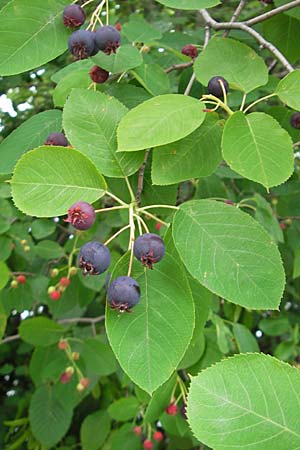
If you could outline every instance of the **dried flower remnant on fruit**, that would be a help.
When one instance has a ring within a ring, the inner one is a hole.
[[[137,238],[134,244],[134,255],[143,265],[148,267],[152,270],[154,264],[160,261],[163,257],[165,253],[165,246],[162,238],[158,235],[151,233],[145,233]]]
[[[95,40],[94,33],[90,31],[86,30],[77,30],[69,36],[68,45],[69,51],[78,59],[84,59],[95,54]]]
[[[292,127],[296,129],[300,129],[300,112],[297,112],[293,113],[290,119],[290,123]]]
[[[185,55],[194,59],[198,56],[198,50],[194,45],[190,44],[188,45],[186,45],[182,48],[181,53]]]
[[[82,246],[79,252],[78,257],[78,264],[84,275],[97,275],[102,273],[106,271],[109,266],[110,262],[110,253],[107,247],[101,243],[96,241],[91,241]]]
[[[108,25],[100,27],[95,34],[95,40],[97,48],[105,53],[109,55],[116,52],[120,45],[121,37],[119,31],[115,27]]]
[[[89,73],[90,77],[92,81],[98,84],[104,83],[109,77],[109,72],[103,69],[96,65],[92,67]]]
[[[86,202],[82,201],[79,201],[70,206],[68,212],[68,216],[65,222],[71,223],[76,229],[81,230],[86,230],[90,228],[94,224],[96,216],[93,206]]]
[[[134,279],[130,277],[126,276],[120,276],[113,280],[108,287],[107,292],[107,296],[109,304],[112,309],[116,309],[120,313],[125,312],[130,312],[133,307],[139,302],[140,298],[140,288],[138,282]]]
[[[49,134],[45,142],[45,145],[58,146],[68,146],[69,144],[69,143],[64,133],[58,132],[54,132],[50,134]]]
[[[219,76],[214,76],[216,77],[211,78],[208,83],[208,90],[209,94],[213,95],[218,98],[220,98],[220,99],[224,97],[223,89],[222,88],[222,83],[226,93],[228,93],[229,89],[229,85],[228,83],[223,77]]]
[[[75,4],[71,4],[71,5],[66,6],[63,12],[63,22],[66,27],[79,27],[85,22],[86,16],[84,9],[80,6]]]

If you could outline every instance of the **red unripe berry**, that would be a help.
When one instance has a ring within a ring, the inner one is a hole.
[[[95,211],[92,205],[83,201],[79,201],[70,206],[68,213],[68,217],[64,221],[72,224],[75,229],[82,230],[86,230],[90,228],[94,224],[95,220]]]
[[[115,28],[120,32],[122,30],[122,26],[120,22],[118,22],[115,24]]]
[[[78,392],[82,392],[83,391],[88,387],[90,383],[90,379],[88,378],[84,378],[80,379],[79,383],[78,383],[76,388]]]
[[[69,286],[70,282],[70,279],[67,277],[62,277],[59,282],[61,286],[65,287]]]
[[[230,200],[225,200],[225,203],[229,205],[234,205],[234,202]]]
[[[158,431],[156,431],[153,435],[153,439],[158,442],[162,441],[164,438],[164,436],[162,432]]]
[[[61,350],[65,350],[68,346],[68,342],[66,340],[62,339],[58,342],[58,348]]]
[[[177,415],[178,411],[178,406],[176,404],[172,403],[166,408],[166,413],[173,416]]]
[[[26,277],[27,276],[21,275],[20,275],[16,277],[17,282],[21,284],[25,284],[27,280]]]
[[[281,230],[285,230],[286,228],[286,224],[284,222],[280,222],[279,226],[280,225]]]
[[[72,373],[65,371],[60,377],[60,382],[63,384],[65,384],[71,381],[72,375]]]
[[[61,298],[61,294],[60,292],[55,290],[56,291],[51,292],[49,295],[49,296],[51,299],[51,300],[55,301],[59,300],[60,296]]]
[[[141,426],[137,426],[135,427],[134,427],[133,431],[136,436],[137,434],[137,436],[142,434],[142,428]]]
[[[162,224],[161,223],[156,223],[155,227],[158,232],[161,228],[162,226]]]
[[[89,73],[90,77],[91,78],[93,82],[100,84],[105,82],[109,77],[109,72],[103,69],[96,65],[92,67]]]
[[[197,48],[193,45],[189,44],[190,45],[186,45],[182,48],[181,53],[185,55],[194,59],[195,58],[198,56],[198,52]]]
[[[144,449],[149,450],[153,449],[153,445],[152,441],[151,441],[147,439],[147,440],[144,441],[143,446]]]

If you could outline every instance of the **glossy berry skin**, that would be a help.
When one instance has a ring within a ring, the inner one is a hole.
[[[153,445],[154,446],[152,442],[153,441],[147,440],[146,439],[143,443],[143,447],[145,450],[149,450],[153,449]]]
[[[97,48],[105,53],[109,55],[116,52],[120,45],[121,37],[119,31],[114,27],[109,25],[105,25],[98,29],[95,34],[95,40]]]
[[[159,442],[163,441],[164,437],[163,433],[159,431],[156,431],[153,435],[153,439],[158,442]]]
[[[94,82],[98,84],[104,83],[109,77],[109,72],[108,72],[105,70],[96,65],[92,67],[89,73],[90,77],[92,80]]]
[[[163,241],[161,237],[155,234],[151,233],[146,233],[136,238],[134,245],[134,254],[137,259],[140,260],[143,265],[148,267],[151,269],[153,268],[153,264],[159,262],[163,258],[165,251],[165,246]]]
[[[60,292],[55,290],[56,291],[51,292],[49,295],[49,297],[52,299],[50,300],[56,301],[60,299],[61,295],[61,293]]]
[[[79,6],[80,5],[73,4],[66,7],[63,12],[63,22],[66,27],[78,27],[82,25],[85,22],[86,16],[84,9]]]
[[[178,406],[176,404],[172,403],[166,408],[166,413],[169,415],[173,416],[177,415],[178,411]]]
[[[215,76],[209,80],[208,87],[208,92],[218,98],[223,98],[223,94],[222,85],[221,87],[220,81],[223,83],[226,94],[229,90],[229,85],[228,83],[223,77],[219,76]]]
[[[300,129],[300,112],[297,112],[293,113],[290,119],[290,123],[292,127],[296,129]]]
[[[188,44],[190,45],[186,45],[182,48],[181,53],[185,55],[194,59],[195,58],[198,56],[198,50],[194,45]]]
[[[84,275],[97,275],[102,273],[106,271],[109,266],[110,262],[110,253],[107,247],[101,243],[96,241],[91,241],[82,246],[78,255],[78,264]]]
[[[95,54],[95,33],[87,30],[78,30],[73,32],[69,38],[68,43],[68,47],[70,52],[78,59],[84,59]]]
[[[20,284],[25,284],[27,280],[26,277],[27,276],[21,275],[20,275],[16,277],[16,281]]]
[[[107,296],[109,304],[112,309],[117,309],[121,313],[125,311],[130,312],[131,308],[135,306],[139,302],[140,298],[140,288],[138,282],[134,279],[130,277],[126,276],[120,276],[114,279],[108,287],[107,292]]]
[[[86,230],[90,228],[94,224],[96,216],[93,206],[86,202],[83,201],[79,201],[70,206],[68,213],[68,217],[63,221],[71,223],[73,227],[79,230]]]
[[[59,132],[55,132],[48,135],[48,136],[45,142],[45,145],[64,146],[68,146],[69,144],[64,133]]]

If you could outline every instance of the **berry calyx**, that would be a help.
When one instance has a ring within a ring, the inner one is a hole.
[[[93,206],[86,202],[82,201],[79,201],[70,206],[68,210],[68,217],[63,221],[71,223],[73,227],[79,230],[86,230],[90,228],[94,224],[96,216]]]
[[[186,45],[182,48],[181,53],[185,55],[194,59],[195,58],[198,56],[198,50],[194,45],[190,44],[188,45]]]
[[[163,258],[165,251],[165,246],[163,241],[161,237],[155,234],[151,233],[145,233],[137,238],[134,244],[134,254],[137,259],[140,260],[143,265],[148,267],[152,270],[154,264],[158,262]]]
[[[142,434],[142,427],[140,426],[135,426],[133,430],[134,434],[138,436]]]
[[[227,94],[229,90],[229,86],[228,82],[222,77],[220,76],[216,76],[212,78],[211,78],[208,83],[208,92],[218,98],[223,98],[223,91],[221,83],[223,83],[224,89]]]
[[[78,392],[82,392],[88,387],[90,383],[90,379],[88,378],[81,378],[79,382],[76,387],[76,388]]]
[[[110,253],[107,247],[101,243],[96,241],[91,241],[82,246],[78,255],[78,264],[84,275],[97,275],[102,273],[106,271],[110,264]]]
[[[121,37],[119,31],[115,27],[108,25],[100,27],[95,34],[95,40],[97,48],[105,53],[109,55],[116,52],[120,45]]]
[[[96,65],[92,67],[89,73],[90,77],[91,78],[93,82],[100,84],[105,82],[109,77],[109,72],[103,69]]]
[[[61,339],[58,343],[58,348],[61,350],[65,350],[68,346],[68,344],[67,340],[63,339]]]
[[[18,287],[19,283],[18,284],[17,280],[12,280],[10,284],[11,288],[15,289],[16,288]]]
[[[63,12],[63,22],[66,27],[78,27],[82,25],[85,22],[86,16],[84,9],[78,5],[74,4],[73,4],[66,7],[65,8]]]
[[[131,308],[135,306],[139,302],[140,298],[140,288],[138,282],[134,279],[130,277],[126,276],[120,276],[113,280],[108,287],[107,292],[107,296],[109,304],[112,309],[117,309],[119,313],[125,312],[130,312]]]
[[[290,119],[290,123],[292,127],[296,129],[300,129],[300,112],[297,112],[293,113]]]
[[[69,38],[68,43],[68,47],[70,52],[78,59],[84,59],[95,54],[95,41],[94,37],[95,33],[87,30],[78,30],[73,32]]]
[[[45,145],[62,146],[68,146],[69,144],[69,143],[64,134],[64,133],[59,132],[55,132],[50,134],[49,134],[45,142]]]
[[[56,290],[52,291],[50,294],[49,292],[49,296],[51,300],[56,301],[60,299],[61,295],[61,293],[59,291]]]
[[[16,281],[20,284],[25,284],[27,280],[26,278],[27,277],[23,275],[19,275],[16,277]]]
[[[178,411],[178,407],[175,403],[171,403],[171,405],[170,403],[166,409],[166,413],[169,415],[173,416],[177,415]]]
[[[153,449],[153,445],[154,446],[152,442],[153,441],[151,441],[147,439],[143,442],[143,447],[145,450],[149,450]]]
[[[158,442],[159,442],[163,441],[164,437],[163,433],[159,431],[156,431],[153,435],[153,439]]]
[[[70,279],[67,277],[62,277],[59,282],[60,285],[64,287],[65,287],[69,286],[70,283]]]

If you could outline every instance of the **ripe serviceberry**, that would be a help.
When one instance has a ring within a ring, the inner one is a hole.
[[[25,284],[27,280],[26,278],[27,277],[23,275],[19,275],[16,277],[16,281],[20,284]]]
[[[223,83],[224,89],[227,94],[229,90],[229,85],[228,83],[223,77],[219,76],[215,76],[209,80],[208,87],[208,92],[216,97],[221,98],[223,98],[223,91],[221,83]]]
[[[55,290],[49,293],[49,295],[50,299],[54,301],[56,301],[60,299],[61,295],[61,293],[59,291]]]
[[[178,407],[175,403],[171,403],[166,409],[166,413],[173,416],[177,415],[178,411]]]
[[[300,112],[297,112],[293,113],[290,119],[290,123],[292,127],[296,129],[300,129]]]
[[[134,244],[134,254],[138,260],[140,260],[144,266],[148,266],[151,270],[153,268],[153,264],[158,262],[163,258],[165,251],[165,246],[163,241],[161,237],[155,234],[151,233],[145,233],[137,238]]]
[[[109,25],[105,25],[98,29],[95,34],[95,40],[97,48],[105,53],[109,55],[116,52],[120,45],[121,37],[119,31],[114,27]]]
[[[147,439],[143,442],[143,447],[145,450],[149,450],[153,449],[153,445],[154,446],[152,442],[153,441],[151,441]]]
[[[84,59],[95,54],[95,33],[87,30],[78,30],[73,32],[69,38],[68,43],[68,47],[70,52],[78,59]]]
[[[102,273],[106,271],[109,266],[110,262],[110,253],[107,247],[101,243],[96,241],[91,241],[82,246],[78,255],[78,264],[84,275],[97,275]]]
[[[130,309],[138,303],[140,299],[140,288],[138,282],[134,279],[130,277],[126,276],[120,276],[113,280],[108,287],[107,292],[107,296],[109,304],[112,309],[117,309],[121,313],[125,311],[130,313]]]
[[[54,133],[49,134],[45,142],[45,145],[62,146],[67,146],[69,145],[68,141],[65,136],[64,133],[58,132],[54,132]]]
[[[198,56],[198,52],[197,48],[193,45],[189,44],[190,45],[186,45],[182,48],[181,53],[185,55],[194,59],[195,58]]]
[[[142,434],[142,427],[140,426],[135,426],[133,430],[134,434],[138,436]]]
[[[68,210],[68,217],[64,221],[72,224],[75,229],[82,230],[86,230],[90,228],[94,224],[96,216],[93,206],[86,202],[83,201],[79,201],[70,206]]]
[[[160,431],[156,431],[153,435],[153,439],[158,442],[162,441],[164,438],[164,436],[162,432]]]
[[[64,287],[65,287],[69,286],[70,283],[70,279],[67,277],[62,277],[59,282],[60,285]]]
[[[84,9],[78,5],[74,4],[73,4],[66,7],[65,8],[63,12],[63,22],[66,27],[78,27],[82,25],[85,22],[86,16]]]
[[[58,348],[61,350],[65,350],[68,346],[68,344],[67,340],[63,339],[61,339],[58,343]]]
[[[105,70],[96,65],[92,67],[89,73],[90,77],[91,78],[93,82],[100,84],[105,82],[109,77],[109,72],[108,72]]]

